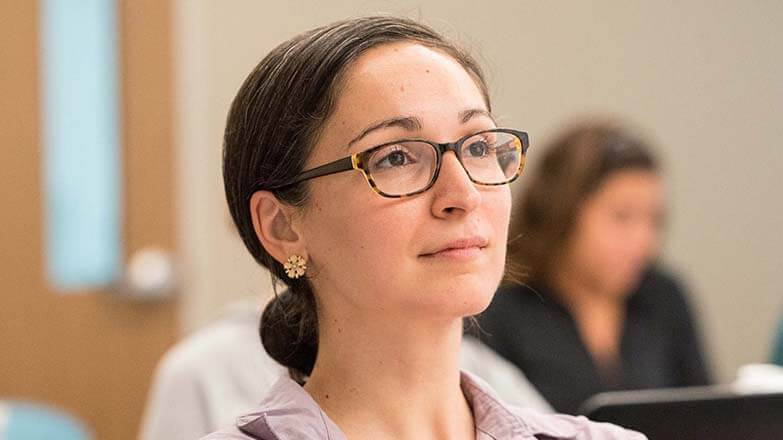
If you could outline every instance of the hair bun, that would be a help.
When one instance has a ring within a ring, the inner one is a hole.
[[[295,292],[291,289],[287,289],[273,298],[264,309],[260,323],[259,332],[263,346],[269,355],[275,360],[289,369],[291,377],[301,383],[311,374],[317,354],[317,320],[315,309],[315,301],[306,281],[302,281],[303,286]]]

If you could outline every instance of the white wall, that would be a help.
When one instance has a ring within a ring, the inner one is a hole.
[[[783,272],[783,198],[776,193],[783,182],[783,123],[783,59],[779,46],[783,3],[774,1],[741,1],[633,2],[501,1],[481,4],[462,0],[329,2],[307,1],[286,2],[179,0],[177,4],[178,91],[180,171],[179,203],[182,257],[186,275],[182,314],[187,330],[214,316],[218,306],[234,298],[270,292],[268,283],[229,229],[220,176],[221,136],[228,106],[247,73],[274,46],[298,32],[342,18],[376,12],[389,12],[420,19],[463,42],[483,60],[488,70],[496,111],[504,124],[524,129],[532,135],[531,163],[534,167],[540,146],[568,119],[588,112],[618,115],[632,122],[658,144],[668,169],[671,215],[666,260],[677,266],[690,286],[720,379],[731,380],[738,365],[767,359],[773,326],[783,313],[783,290],[775,276]]]

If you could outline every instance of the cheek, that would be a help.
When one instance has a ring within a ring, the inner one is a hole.
[[[412,216],[406,216],[392,210],[386,210],[370,214],[366,212],[362,214],[357,213],[361,218],[350,226],[352,238],[351,243],[354,249],[353,256],[357,265],[370,267],[375,269],[393,267],[406,254],[409,244],[412,240],[410,227],[406,227],[406,221],[410,222]]]
[[[658,229],[654,229],[651,233],[646,242],[647,246],[645,250],[647,251],[645,255],[649,258],[653,258],[660,253],[661,245],[661,234]]]
[[[645,246],[641,245],[633,230],[629,225],[607,218],[602,226],[592,231],[590,239],[586,244],[584,261],[587,268],[599,278],[609,285],[618,286],[625,286],[644,266],[644,257],[647,250]]]
[[[366,184],[352,185],[340,188],[324,186],[323,190],[312,192],[311,205],[306,228],[306,234],[308,250],[322,275],[336,283],[349,278],[352,283],[367,285],[391,272],[388,268],[399,265],[412,240],[410,227],[406,227],[414,216],[400,205],[388,202],[372,192]],[[340,274],[351,273],[352,277],[346,277]],[[338,198],[329,194],[344,194]]]
[[[500,187],[498,193],[486,198],[486,212],[484,221],[488,222],[492,226],[494,238],[498,248],[502,250],[503,257],[505,257],[510,219],[512,202],[511,191],[506,185],[505,187]]]
[[[625,257],[625,235],[621,228],[617,227],[609,217],[596,215],[586,219],[578,230],[574,241],[575,253],[581,264],[594,270],[610,270]]]
[[[481,230],[490,235],[493,248],[491,255],[480,267],[475,267],[463,274],[451,274],[444,278],[416,258],[422,244],[443,226],[432,221],[428,198],[393,201],[382,199],[367,188],[360,186],[342,200],[351,200],[351,204],[322,203],[329,190],[313,196],[312,211],[307,214],[308,250],[311,254],[318,277],[323,286],[338,293],[344,300],[364,309],[385,309],[415,306],[422,310],[436,310],[440,313],[467,314],[476,313],[488,303],[505,269],[506,246],[511,206],[511,194],[507,188],[493,188],[484,192],[481,205],[464,220],[479,223]],[[430,292],[425,298],[419,294],[422,290]],[[452,310],[445,305],[452,305],[460,310]]]
[[[498,187],[484,192],[481,205],[475,218],[477,222],[481,223],[480,229],[490,234],[491,249],[485,264],[480,271],[482,275],[479,276],[477,289],[492,293],[500,282],[506,269],[507,245],[512,202],[510,190],[506,187]]]

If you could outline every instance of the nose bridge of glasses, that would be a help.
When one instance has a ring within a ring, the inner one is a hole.
[[[459,160],[459,155],[458,150],[460,146],[461,142],[457,141],[458,142],[454,142],[438,143],[434,142],[432,143],[438,151],[440,156],[444,156],[447,152],[452,151]]]
[[[467,171],[458,150],[459,150],[462,141],[457,141],[453,142],[440,143],[432,142],[431,144],[434,146],[438,153],[438,168],[442,167],[446,158],[446,153],[452,152],[455,158],[460,165],[463,171],[467,174]]]
[[[440,179],[445,164],[448,151],[452,152],[457,163],[459,169],[463,174],[464,178],[472,181],[472,179],[462,160],[458,151],[462,142],[458,141],[457,142],[443,143],[437,143],[433,142],[432,145],[435,146],[439,156],[439,161],[437,169],[435,172],[434,181]]]

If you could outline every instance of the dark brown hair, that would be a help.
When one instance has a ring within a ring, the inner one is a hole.
[[[658,172],[658,164],[647,144],[639,137],[618,123],[607,120],[592,120],[578,123],[565,130],[543,149],[544,153],[539,165],[526,184],[526,190],[513,208],[508,252],[510,261],[523,272],[525,280],[551,281],[551,274],[572,234],[581,208],[586,199],[597,190],[610,175],[619,171],[633,169]]]
[[[484,97],[488,110],[491,110],[486,83],[480,67],[472,57],[429,27],[408,19],[386,16],[370,16],[342,21],[305,32],[277,46],[253,70],[240,88],[229,112],[224,138],[223,171],[225,190],[230,212],[244,243],[256,261],[271,271],[273,279],[283,283],[289,288],[269,303],[263,313],[259,331],[264,346],[270,356],[288,368],[292,378],[302,382],[311,373],[318,349],[318,319],[316,299],[307,276],[294,281],[286,276],[282,266],[266,251],[254,232],[249,203],[250,196],[257,190],[271,190],[279,200],[292,206],[305,207],[308,195],[306,182],[274,189],[288,182],[302,171],[323,126],[332,111],[346,71],[357,58],[369,49],[388,43],[410,41],[441,51],[456,60],[476,82]]]

